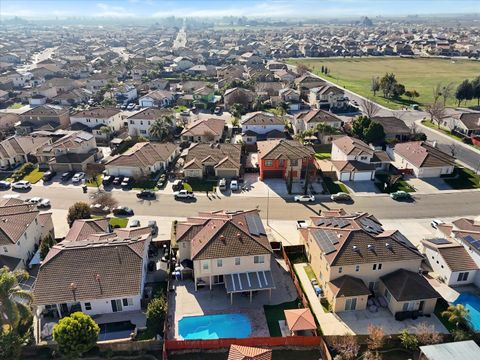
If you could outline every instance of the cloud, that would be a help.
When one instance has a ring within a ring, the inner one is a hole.
[[[98,3],[97,2],[96,7],[101,10],[101,11],[95,14],[94,15],[94,16],[99,17],[134,17],[137,15],[134,13],[129,11],[122,7],[118,6],[113,6],[103,3]]]

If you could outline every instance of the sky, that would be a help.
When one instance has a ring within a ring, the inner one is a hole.
[[[0,0],[0,17],[18,16],[28,18],[60,18],[73,16],[92,17],[127,18],[158,18],[170,16],[185,17],[212,17],[235,16],[260,17],[293,17],[297,18],[308,17],[344,17],[375,16],[379,15],[388,16],[402,16],[406,15],[480,13],[480,1],[462,0],[326,0],[199,0]]]

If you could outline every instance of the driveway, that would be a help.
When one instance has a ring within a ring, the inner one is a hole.
[[[350,181],[346,182],[343,182],[352,193],[370,193],[368,194],[377,193],[381,193],[380,191],[374,183],[374,181]]]
[[[407,183],[414,188],[416,192],[428,194],[433,194],[441,192],[443,190],[451,190],[451,187],[441,178],[427,178],[423,179],[417,178],[412,178],[407,180]]]

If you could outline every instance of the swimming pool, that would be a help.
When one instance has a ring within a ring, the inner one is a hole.
[[[461,293],[459,297],[454,301],[454,304],[463,304],[469,311],[469,317],[470,323],[472,327],[476,332],[480,332],[480,296],[470,293]]]
[[[185,340],[198,339],[240,338],[246,338],[250,336],[251,332],[251,323],[248,317],[242,314],[231,313],[233,314],[223,314],[196,316],[184,317],[179,321],[178,328],[179,335]]]

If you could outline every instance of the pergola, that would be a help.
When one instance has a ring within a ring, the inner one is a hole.
[[[313,316],[309,308],[302,308],[300,309],[292,309],[284,310],[286,321],[288,328],[292,334],[298,331],[312,330],[316,330],[317,327]]]
[[[257,272],[237,273],[224,275],[225,283],[225,287],[227,292],[230,296],[231,304],[233,304],[233,294],[237,293],[250,292],[250,302],[252,302],[252,295],[253,291],[269,290],[269,295],[271,299],[271,290],[275,288],[275,287],[271,271],[259,271]]]

